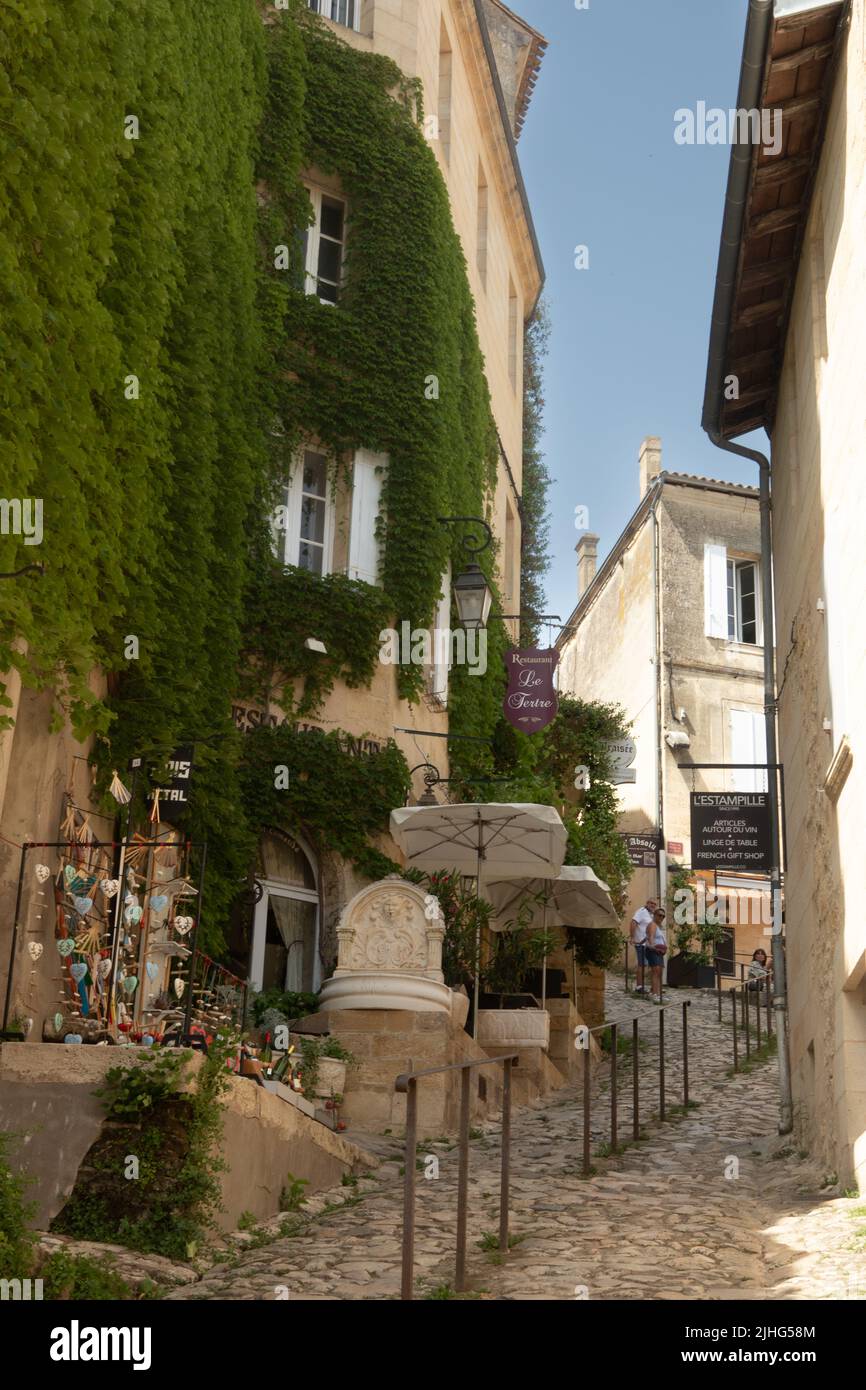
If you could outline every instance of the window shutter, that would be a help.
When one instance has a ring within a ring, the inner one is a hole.
[[[727,552],[724,546],[705,544],[704,569],[705,636],[728,639],[727,572]]]
[[[384,480],[382,473],[377,471],[387,465],[387,456],[359,449],[355,454],[353,485],[349,564],[349,577],[375,585],[380,583],[381,545],[376,533],[376,525],[379,514]]]
[[[730,742],[732,763],[747,763],[758,764],[766,762],[766,731],[763,713],[747,710],[731,710],[729,714],[731,737]],[[743,768],[732,770],[732,787],[735,792],[750,793],[767,790],[767,773]]]
[[[447,705],[448,699],[449,675],[452,654],[450,636],[451,596],[451,574],[450,565],[442,580],[443,596],[438,605],[434,621],[433,642],[433,693],[442,703]],[[448,641],[444,641],[447,633]]]

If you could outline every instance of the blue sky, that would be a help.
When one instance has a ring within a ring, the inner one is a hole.
[[[575,506],[589,507],[590,529],[601,535],[600,560],[612,546],[638,502],[638,451],[645,435],[661,435],[665,468],[752,483],[757,470],[712,447],[700,427],[711,309],[729,155],[727,146],[681,146],[674,142],[675,110],[695,107],[699,100],[726,110],[735,106],[748,0],[590,0],[589,10],[576,11],[571,0],[511,0],[512,7],[550,41],[518,150],[545,263],[553,330],[546,370],[546,457],[553,477],[549,611],[567,618],[576,602]],[[589,270],[574,269],[575,246],[589,247]]]

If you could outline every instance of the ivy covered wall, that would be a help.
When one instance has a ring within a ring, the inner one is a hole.
[[[421,131],[419,90],[389,60],[345,47],[296,0],[290,11],[262,16],[254,0],[214,0],[208,7],[67,0],[62,7],[30,0],[0,12],[0,37],[9,60],[0,80],[3,197],[0,201],[0,250],[9,296],[7,328],[16,341],[0,383],[10,445],[3,476],[6,496],[44,499],[44,536],[38,555],[14,536],[0,536],[0,569],[44,560],[43,578],[5,583],[0,594],[0,668],[19,668],[26,684],[56,690],[58,724],[67,716],[79,736],[96,733],[103,780],[137,753],[154,763],[184,742],[196,743],[195,792],[187,830],[210,841],[205,916],[212,949],[246,870],[268,798],[250,793],[250,777],[281,750],[245,749],[231,722],[232,699],[247,681],[276,673],[304,677],[298,712],[313,712],[334,679],[362,686],[370,679],[385,619],[430,625],[449,558],[460,569],[459,543],[435,518],[486,514],[496,474],[496,441],[463,256],[437,162]],[[266,519],[295,444],[311,433],[344,462],[358,446],[388,454],[381,591],[274,569]],[[299,172],[311,166],[338,177],[350,207],[347,285],[338,311],[298,289],[298,237],[311,216]],[[453,673],[452,718],[468,732],[489,733],[499,710],[505,630],[492,624],[487,677]],[[333,656],[316,667],[298,640],[299,622],[312,608]],[[408,666],[397,673],[403,695],[418,695],[422,671]],[[109,697],[97,700],[87,684],[95,667],[109,674]],[[288,272],[274,264],[281,243],[293,249]]]

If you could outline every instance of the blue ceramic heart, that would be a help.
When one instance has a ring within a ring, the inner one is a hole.
[[[142,908],[139,906],[128,907],[124,915],[127,922],[133,924],[137,924],[140,920],[142,916]]]
[[[80,915],[85,916],[90,912],[93,906],[93,900],[90,898],[74,897],[73,900],[75,908]]]
[[[159,894],[161,895],[151,896],[150,901],[150,909],[155,912],[162,912],[167,906],[169,901],[167,895]]]
[[[75,950],[74,941],[70,938],[60,939],[56,942],[59,953],[64,957],[68,957]]]
[[[153,981],[157,978],[159,967],[155,962],[147,961],[146,964],[146,972],[149,980]]]
[[[78,982],[82,981],[86,975],[88,967],[84,962],[75,962],[70,968],[70,973],[73,979]]]
[[[152,1047],[154,1044],[154,1037],[149,1034],[144,1034],[141,1041],[143,1046],[148,1047]]]
[[[82,1035],[71,1033],[64,1036],[64,1042],[68,1044],[82,1044],[83,1040]]]

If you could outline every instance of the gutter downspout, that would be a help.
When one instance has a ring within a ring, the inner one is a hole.
[[[755,462],[759,468],[760,496],[762,599],[764,634],[764,695],[767,762],[778,763],[776,723],[775,640],[772,568],[771,461],[761,453],[723,438],[720,427],[729,336],[753,151],[751,144],[737,144],[732,148],[713,308],[702,426],[715,447]],[[773,1000],[777,1031],[780,1092],[780,1134],[790,1133],[793,1127],[793,1108],[788,1039],[787,984],[781,917],[781,870],[778,772],[768,776],[771,830],[771,888],[773,911],[772,959],[773,963]],[[738,96],[739,109],[761,109],[765,66],[774,22],[774,0],[750,0]]]
[[[656,740],[657,823],[660,836],[658,878],[658,905],[666,907],[667,879],[667,867],[664,834],[664,766],[661,683],[661,614],[660,591],[660,526],[657,509],[661,498],[662,482],[658,481],[654,486],[655,493],[650,508],[653,527],[654,666],[656,717]]]

